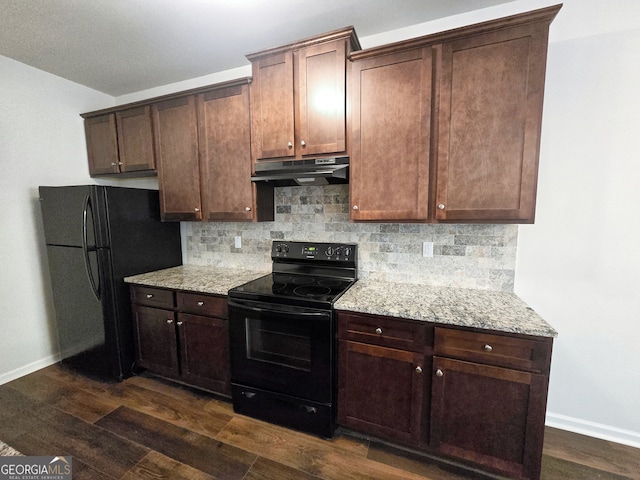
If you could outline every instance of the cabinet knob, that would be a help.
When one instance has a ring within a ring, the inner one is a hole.
[[[202,301],[198,301],[197,304],[198,306],[202,307],[204,304],[204,302]]]
[[[123,162],[118,162],[118,165],[121,166],[123,165]]]
[[[245,211],[249,212],[250,211],[252,210],[251,207],[247,207],[249,206],[245,207]]]
[[[487,344],[486,343],[483,348],[485,352],[491,352],[493,349],[491,345]]]
[[[173,319],[167,319],[167,324],[171,324],[173,323]]]
[[[195,212],[199,212],[200,210],[200,208],[196,207],[194,209]]]
[[[111,166],[116,166],[117,164],[115,162],[111,162]]]
[[[423,370],[421,366],[417,366],[415,369],[416,372],[420,374],[421,372],[422,374]]]
[[[444,372],[440,369],[437,369],[435,373],[436,376],[438,377],[442,377],[444,376]]]
[[[153,298],[154,295],[152,294],[146,294],[146,298],[149,299]]]
[[[379,335],[383,333],[382,329],[379,327],[375,329],[375,333],[379,334]]]
[[[184,323],[182,321],[178,321],[177,324],[177,326],[180,326]]]
[[[293,146],[292,142],[288,142],[287,146],[289,147],[287,148],[292,148]]]
[[[359,208],[358,205],[355,205],[351,208],[356,211],[360,209]]]
[[[445,204],[440,203],[439,205],[438,203],[438,209],[443,210],[445,209]]]
[[[303,140],[300,142],[302,147],[305,147],[306,145],[305,141]]]

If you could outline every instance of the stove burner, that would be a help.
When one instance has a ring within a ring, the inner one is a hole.
[[[335,279],[328,278],[326,279],[322,279],[317,281],[318,285],[329,287],[333,287],[341,285],[343,281],[339,279]]]
[[[313,297],[321,295],[325,295],[331,292],[330,288],[312,285],[310,286],[302,286],[294,288],[294,293],[299,296],[306,297]]]
[[[278,292],[286,288],[286,283],[278,282],[273,282],[272,287],[272,291],[274,292]]]

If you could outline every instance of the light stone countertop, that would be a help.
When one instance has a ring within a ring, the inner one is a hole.
[[[558,332],[513,293],[482,290],[359,280],[335,302],[334,309],[432,322],[438,324],[468,327],[546,337],[556,337]],[[155,287],[212,294],[227,295],[229,289],[270,273],[265,272],[192,265],[183,265],[162,270],[126,277],[124,282]]]
[[[470,327],[498,331],[546,337],[557,337],[557,331],[529,307],[514,293],[461,288],[443,287],[359,280],[334,303],[334,309],[432,322],[437,324]]]
[[[184,265],[123,278],[125,282],[135,284],[170,289],[222,295],[227,295],[229,289],[247,282],[269,273],[265,272],[192,265]]]

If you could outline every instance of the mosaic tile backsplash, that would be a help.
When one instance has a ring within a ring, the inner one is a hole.
[[[281,187],[275,188],[275,205],[276,213],[274,222],[246,223],[189,222],[185,224],[187,258],[185,263],[198,265],[271,271],[270,249],[273,240],[357,243],[359,251],[358,262],[358,277],[367,279],[437,286],[451,286],[513,292],[518,229],[517,225],[349,223],[349,185],[328,185],[326,186]],[[422,257],[422,244],[426,241],[433,242],[433,257]],[[233,248],[236,235],[241,237],[242,245],[240,249]]]

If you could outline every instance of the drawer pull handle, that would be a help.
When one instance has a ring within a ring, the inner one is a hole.
[[[493,348],[491,345],[487,344],[483,346],[483,348],[485,352],[492,352]]]
[[[435,373],[436,376],[438,377],[442,377],[444,376],[444,372],[440,369],[437,369]]]
[[[376,327],[375,333],[379,335],[381,335],[383,332],[381,328],[379,326],[377,329]]]
[[[201,307],[204,306],[204,302],[203,301],[199,301],[198,300],[197,305]]]
[[[146,294],[146,298],[149,299],[153,298],[153,294]]]
[[[420,374],[421,372],[422,374],[423,370],[421,366],[417,366],[415,369],[416,372]]]

